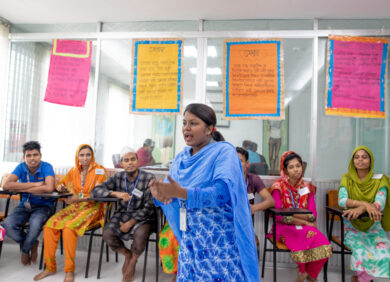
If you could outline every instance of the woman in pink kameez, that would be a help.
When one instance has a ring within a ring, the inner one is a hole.
[[[293,151],[287,151],[282,156],[280,166],[280,173],[281,177],[272,185],[271,192],[275,202],[275,208],[301,208],[310,210],[312,214],[304,214],[289,216],[277,216],[276,221],[276,236],[277,240],[283,242],[291,251],[290,255],[293,261],[298,265],[296,282],[304,281],[305,278],[311,281],[316,281],[317,277],[323,266],[332,253],[331,245],[325,236],[317,229],[316,224],[317,213],[316,209],[315,198],[316,187],[309,182],[303,180],[303,163],[301,157]]]

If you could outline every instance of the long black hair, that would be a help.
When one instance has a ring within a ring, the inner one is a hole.
[[[219,132],[215,130],[216,126],[216,115],[213,109],[207,105],[199,103],[192,103],[187,106],[183,114],[183,115],[187,112],[189,112],[194,115],[196,116],[206,123],[207,126],[213,125],[212,137],[215,141],[219,142],[220,141],[225,141],[223,135]]]
[[[303,162],[301,157],[297,154],[295,153],[296,152],[292,153],[288,155],[287,155],[283,161],[283,165],[284,169],[287,169],[288,163],[293,159],[297,159],[302,166],[303,166]]]

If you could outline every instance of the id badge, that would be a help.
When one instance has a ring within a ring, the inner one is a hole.
[[[83,198],[84,196],[84,194],[83,193],[79,193],[78,196],[79,198]]]
[[[31,204],[27,201],[24,202],[24,207],[27,209],[31,209]]]
[[[297,230],[301,230],[304,228],[300,225],[295,225],[295,226]]]
[[[132,193],[134,195],[139,198],[141,198],[143,194],[144,193],[139,190],[135,188]]]
[[[185,208],[180,208],[180,230],[185,232],[187,229],[186,216],[187,212]]]
[[[303,196],[309,193],[310,193],[310,191],[308,187],[304,187],[304,188],[299,189],[298,192],[300,196]]]

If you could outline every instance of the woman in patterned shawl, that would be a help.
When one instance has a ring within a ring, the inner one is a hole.
[[[380,174],[374,174],[374,157],[370,149],[365,146],[359,146],[354,149],[351,157],[347,173],[342,177],[339,189],[339,206],[350,209],[344,212],[345,235],[344,244],[352,250],[351,265],[351,269],[356,272],[352,277],[352,281],[368,282],[374,279],[374,277],[390,278],[390,241],[387,237],[385,231],[390,231],[390,202],[388,178],[384,175]],[[366,211],[370,217],[357,218]]]
[[[177,281],[260,281],[258,262],[254,237],[255,238],[247,195],[246,187],[239,158],[234,147],[229,142],[224,142],[220,133],[215,131],[216,121],[215,112],[209,106],[202,104],[189,104],[184,112],[182,132],[185,141],[188,146],[175,157],[167,179],[164,183],[157,181],[151,182],[150,188],[155,199],[156,204],[161,206],[180,246]]]
[[[52,275],[56,273],[56,261],[55,254],[62,229],[65,254],[65,264],[64,271],[66,274],[64,281],[69,282],[74,281],[75,261],[75,255],[77,244],[78,236],[83,236],[86,230],[90,229],[92,226],[103,223],[104,215],[104,204],[90,201],[85,201],[89,196],[91,190],[97,185],[106,180],[106,173],[105,168],[97,164],[94,159],[94,153],[91,146],[83,144],[78,147],[75,158],[75,167],[71,168],[64,178],[60,180],[56,186],[57,192],[63,192],[68,191],[74,194],[72,197],[65,200],[67,207],[59,211],[49,219],[44,227],[44,257],[46,265],[46,269],[42,272],[34,277],[35,281],[42,279],[47,276]]]
[[[332,253],[331,246],[329,242],[323,234],[317,229],[316,225],[317,211],[316,212],[315,197],[316,187],[309,182],[303,180],[303,163],[301,157],[292,151],[283,153],[280,164],[280,173],[281,177],[272,185],[271,192],[275,202],[275,208],[301,208],[310,210],[311,214],[277,217],[276,230],[276,239],[284,243],[290,250],[290,255],[293,260],[298,266],[297,270],[298,274],[296,281],[304,281],[305,278],[311,281],[315,281],[320,271]]]

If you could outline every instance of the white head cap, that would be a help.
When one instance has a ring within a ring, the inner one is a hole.
[[[123,147],[120,153],[120,157],[121,161],[123,157],[124,156],[129,153],[135,153],[136,155],[136,151],[133,148],[126,146],[124,147]]]

